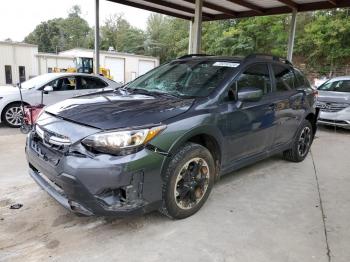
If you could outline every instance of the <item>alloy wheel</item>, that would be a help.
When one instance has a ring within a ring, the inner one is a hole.
[[[17,106],[13,106],[15,107],[10,107],[5,113],[5,118],[8,123],[14,126],[20,126],[22,121],[22,111],[21,107]]]
[[[190,209],[197,205],[202,199],[206,192],[208,188],[209,182],[209,168],[208,164],[204,159],[200,158],[193,158],[186,163],[181,169],[177,176],[174,191],[174,195],[177,206],[182,209]]]
[[[311,141],[312,137],[311,130],[309,127],[304,127],[300,135],[298,142],[298,152],[301,157],[303,157],[308,153],[310,145],[311,145]]]

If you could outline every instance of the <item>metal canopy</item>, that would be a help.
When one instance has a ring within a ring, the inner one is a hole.
[[[326,9],[350,7],[350,0],[207,0],[203,1],[202,14],[202,21],[208,21],[226,19],[259,16],[282,14],[296,12],[312,11]],[[142,9],[176,17],[189,20],[193,20],[195,16],[195,4],[196,0],[107,0],[109,1]]]

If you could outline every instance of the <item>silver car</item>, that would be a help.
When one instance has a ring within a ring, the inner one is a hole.
[[[48,73],[33,78],[21,84],[22,88],[23,100],[25,105],[32,105],[39,104],[41,101],[42,93],[45,87],[50,87],[51,91],[44,95],[43,99],[44,105],[50,105],[55,103],[72,97],[100,91],[114,89],[120,86],[118,83],[98,75],[92,75],[80,73]],[[11,127],[19,127],[21,124],[21,102],[18,87],[8,86],[0,87],[0,123],[3,122]]]
[[[318,88],[319,96],[318,95],[317,107],[320,108],[320,114],[318,122],[322,124],[336,126],[348,129],[350,129],[350,76],[344,76],[342,77],[337,77],[327,81]]]

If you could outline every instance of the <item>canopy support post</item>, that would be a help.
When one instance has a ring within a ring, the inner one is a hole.
[[[188,51],[193,54],[197,54],[201,52],[201,44],[202,18],[202,14],[203,0],[196,0],[195,3],[195,14],[193,22],[191,20],[190,33],[190,46],[191,50]]]
[[[193,19],[189,21],[189,37],[188,50],[188,54],[191,54],[192,52],[193,36],[192,32],[193,30]]]
[[[287,59],[290,61],[292,61],[293,56],[293,52],[295,39],[296,28],[297,16],[297,10],[293,10],[291,22],[290,32],[288,42],[288,46]]]
[[[94,49],[95,57],[94,70],[95,74],[99,74],[100,62],[100,48],[99,50],[100,45],[99,24],[99,0],[95,0],[95,33]]]

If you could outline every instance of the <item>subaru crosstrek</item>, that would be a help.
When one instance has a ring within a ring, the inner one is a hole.
[[[45,108],[27,139],[26,152],[32,178],[63,206],[76,213],[85,215],[118,216],[142,213],[157,210],[172,218],[185,218],[197,212],[206,201],[215,182],[220,176],[278,153],[283,153],[285,159],[296,162],[302,161],[308,153],[314,137],[318,113],[315,106],[316,93],[301,72],[288,61],[276,57],[263,55],[251,55],[245,58],[196,55],[187,55],[156,68],[126,85],[113,91],[95,93],[66,100]]]

